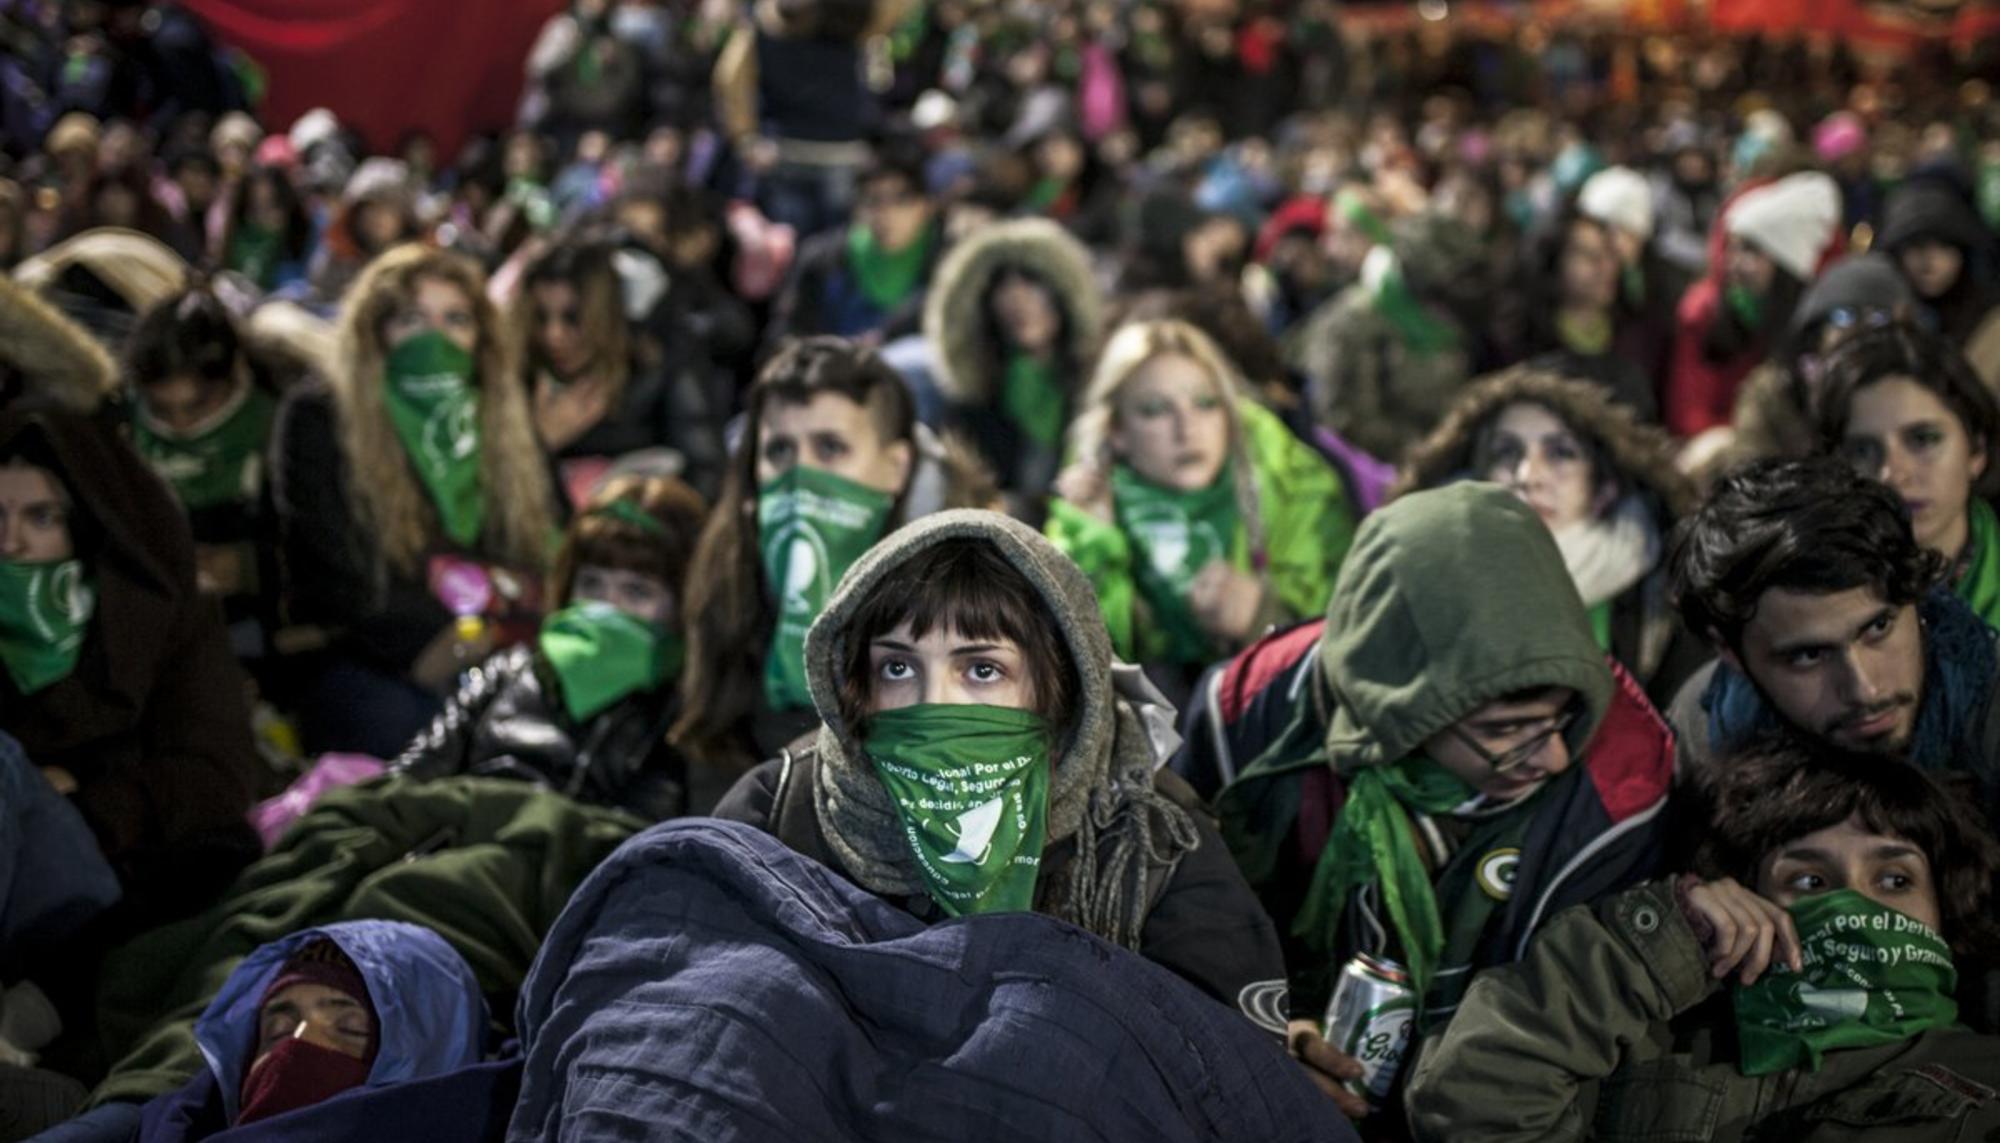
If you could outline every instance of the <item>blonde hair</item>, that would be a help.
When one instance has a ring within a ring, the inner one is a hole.
[[[480,478],[487,513],[480,543],[481,554],[524,569],[544,568],[554,526],[553,493],[518,375],[511,365],[508,343],[477,266],[457,255],[412,243],[391,249],[372,261],[354,284],[338,320],[337,365],[330,378],[350,501],[358,521],[391,568],[405,576],[422,575],[424,555],[441,532],[439,519],[394,428],[382,393],[386,365],[385,326],[398,311],[413,304],[418,281],[431,278],[457,287],[472,306],[478,330],[474,351],[481,437]]]
[[[1259,507],[1253,460],[1249,452],[1239,405],[1254,399],[1241,373],[1213,339],[1192,324],[1175,319],[1127,323],[1116,330],[1104,346],[1068,431],[1068,454],[1072,463],[1092,465],[1107,474],[1116,460],[1111,451],[1111,437],[1117,426],[1119,393],[1139,370],[1154,359],[1170,354],[1188,357],[1209,375],[1222,401],[1228,427],[1231,466],[1241,517],[1248,532],[1252,553],[1263,553],[1265,537]]]
[[[608,381],[608,408],[618,409],[631,373],[633,351],[647,348],[628,323],[612,247],[602,242],[567,240],[542,255],[529,265],[507,315],[514,361],[525,371],[526,391],[532,393],[541,373],[555,374],[537,347],[538,326],[534,294],[537,286],[567,285],[576,293],[580,323],[578,334],[594,353],[589,369]],[[583,378],[555,378],[567,384]]]

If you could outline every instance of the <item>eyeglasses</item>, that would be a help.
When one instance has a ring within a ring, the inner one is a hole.
[[[1892,311],[1877,307],[1838,306],[1827,312],[1824,320],[1826,325],[1837,330],[1847,330],[1859,326],[1878,328],[1891,324],[1896,316]]]
[[[1580,712],[1573,704],[1551,719],[1546,726],[1525,740],[1499,754],[1492,753],[1481,742],[1455,725],[1449,728],[1449,732],[1491,768],[1494,774],[1504,774],[1520,767],[1538,756],[1552,738],[1563,733],[1574,723]]]

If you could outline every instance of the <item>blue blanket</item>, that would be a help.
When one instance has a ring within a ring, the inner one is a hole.
[[[1062,922],[1031,914],[975,916],[929,926],[748,826],[710,820],[682,820],[653,827],[627,842],[581,886],[552,930],[523,989],[518,1016],[527,1059],[509,1140],[578,1139],[1001,1141],[1090,1140],[1352,1140],[1355,1134],[1273,1037],[1167,971]]]

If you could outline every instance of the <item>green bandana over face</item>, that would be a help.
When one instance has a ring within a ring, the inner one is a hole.
[[[1242,522],[1230,465],[1204,490],[1188,493],[1165,488],[1145,480],[1122,463],[1112,468],[1111,481],[1114,509],[1119,527],[1134,547],[1134,581],[1149,610],[1153,631],[1146,639],[1162,653],[1143,653],[1142,658],[1183,663],[1205,663],[1216,657],[1216,649],[1195,618],[1188,596],[1196,576],[1211,563],[1222,560],[1240,568],[1247,565],[1247,535]]]
[[[1776,963],[1754,985],[1737,987],[1734,997],[1743,1075],[1758,1076],[1800,1066],[1817,1071],[1826,1052],[1894,1043],[1955,1022],[1958,1008],[1952,996],[1957,977],[1950,948],[1924,923],[1848,889],[1802,899],[1789,907],[1802,943],[1803,972],[1795,973]]]
[[[1432,878],[1419,849],[1410,813],[1443,814],[1461,806],[1475,796],[1472,787],[1432,760],[1419,756],[1386,766],[1362,766],[1348,775],[1348,796],[1318,861],[1304,903],[1294,923],[1294,933],[1323,955],[1332,952],[1342,913],[1352,893],[1372,881],[1380,882],[1382,899],[1401,946],[1418,997],[1427,996],[1446,941]]]
[[[392,423],[438,513],[446,534],[461,547],[472,547],[481,533],[485,508],[480,476],[479,396],[472,382],[475,366],[471,354],[435,330],[404,341],[389,355],[385,398]]]
[[[894,501],[891,496],[816,468],[798,464],[760,489],[758,501],[759,544],[767,589],[775,594],[777,621],[766,660],[765,692],[768,705],[775,710],[811,707],[804,663],[804,637],[844,572],[881,537]]]
[[[263,451],[268,439],[275,403],[269,395],[245,383],[230,401],[202,424],[185,431],[172,429],[153,418],[140,402],[132,424],[135,447],[159,476],[171,485],[182,505],[191,511],[256,499]]]
[[[229,269],[242,274],[263,288],[269,289],[281,256],[281,235],[278,230],[246,221],[238,225],[231,237],[225,263]]]
[[[865,749],[897,810],[912,854],[934,902],[951,916],[1031,910],[1045,842],[1049,777],[1046,723],[1033,712],[987,705],[921,704],[871,715]]]
[[[1764,306],[1762,297],[1748,287],[1733,284],[1726,287],[1724,293],[1725,304],[1747,331],[1756,332],[1762,328]]]
[[[848,228],[848,261],[863,294],[877,311],[886,312],[900,305],[915,292],[933,240],[932,229],[927,225],[914,240],[901,250],[891,251],[882,247],[868,227],[858,225]]]
[[[1005,368],[1001,398],[1002,412],[1037,446],[1050,451],[1058,447],[1066,413],[1066,395],[1064,386],[1051,365],[1027,354],[1017,354],[1010,357]]]
[[[550,614],[540,628],[538,647],[560,681],[562,703],[575,722],[583,723],[631,694],[655,690],[678,670],[685,650],[679,637],[669,635],[609,604],[585,600]]]
[[[80,560],[35,563],[0,561],[0,658],[20,695],[32,695],[70,675],[77,664],[88,625],[95,611],[96,597]]]
[[[1968,506],[1969,527],[1965,565],[1955,584],[1956,592],[1988,626],[2000,626],[2000,523],[1990,503],[1975,494]]]

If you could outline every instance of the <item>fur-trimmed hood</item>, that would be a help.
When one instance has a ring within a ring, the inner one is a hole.
[[[989,341],[989,323],[983,307],[993,281],[1003,269],[1019,267],[1049,286],[1064,316],[1072,367],[1080,372],[1092,358],[1102,331],[1103,312],[1087,249],[1058,224],[1044,219],[1019,219],[986,227],[951,249],[938,268],[923,311],[923,332],[936,350],[936,382],[947,397],[960,404],[979,405],[988,402],[996,392],[998,355]],[[1081,390],[1083,376],[1071,377],[1071,391]]]
[[[0,408],[37,406],[87,414],[96,410],[118,385],[118,368],[109,354],[87,331],[25,286],[0,276]]]
[[[1598,441],[1621,477],[1635,489],[1648,493],[1666,515],[1660,522],[1663,532],[1694,507],[1696,493],[1693,484],[1675,467],[1673,441],[1659,428],[1639,423],[1631,410],[1613,401],[1608,391],[1599,385],[1519,365],[1475,382],[1461,394],[1437,428],[1411,448],[1388,495],[1391,500],[1414,491],[1439,486],[1468,475],[1479,429],[1507,405],[1526,400],[1547,407],[1572,428]]]

